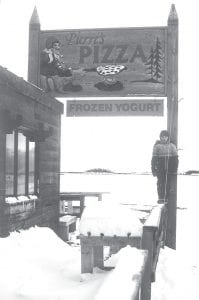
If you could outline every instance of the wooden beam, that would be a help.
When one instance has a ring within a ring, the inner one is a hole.
[[[126,247],[124,246],[130,245],[134,247],[140,248],[141,244],[141,236],[129,236],[131,237],[123,236],[85,236],[81,234],[80,235],[81,244],[89,245],[94,246],[98,245],[99,246],[113,246],[115,245],[120,247],[118,248]]]
[[[175,143],[177,147],[178,141],[178,18],[174,4],[172,4],[168,20],[167,45],[168,45],[167,54],[167,108],[168,112],[167,117],[167,127],[171,137],[171,141]],[[176,219],[177,197],[177,174],[172,176],[170,183],[168,194],[168,224],[166,238],[166,246],[176,250]]]

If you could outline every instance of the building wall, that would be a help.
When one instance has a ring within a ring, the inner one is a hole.
[[[13,74],[0,66],[0,110],[1,116],[5,116],[6,111],[8,118],[2,117],[0,123],[0,235],[5,236],[11,231],[29,227],[34,225],[45,226],[49,226],[56,231],[58,223],[59,211],[59,182],[60,160],[60,143],[61,115],[63,112],[63,105],[54,98],[48,95],[40,89]],[[37,185],[38,185],[36,199],[22,202],[8,203],[5,193],[5,178],[6,138],[6,132],[10,131],[13,124],[13,130],[17,128],[23,131],[25,135],[33,138],[37,145],[38,158],[36,163],[37,165],[38,178]]]

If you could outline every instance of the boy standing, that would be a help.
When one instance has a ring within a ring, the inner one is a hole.
[[[152,174],[157,177],[157,185],[158,199],[158,203],[162,203],[167,202],[170,182],[172,176],[170,175],[175,174],[176,174],[178,167],[178,156],[177,149],[175,145],[175,144],[170,141],[170,136],[167,130],[162,130],[160,133],[160,140],[156,141],[156,142],[153,148],[153,153],[151,163]]]

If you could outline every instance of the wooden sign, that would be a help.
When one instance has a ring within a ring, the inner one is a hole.
[[[167,97],[167,128],[170,133],[172,141],[177,145],[178,139],[178,18],[174,3],[171,5],[167,27],[120,28],[76,30],[61,30],[41,31],[36,7],[30,20],[29,33],[29,48],[28,81],[40,87],[54,96],[74,99],[90,97],[121,97],[148,97],[152,96]],[[172,181],[168,199],[168,226],[166,236],[166,246],[176,249],[176,218],[177,196],[177,174]],[[68,110],[67,115],[88,115],[89,104],[93,102],[75,102],[68,102]],[[95,102],[95,115],[105,115],[118,113],[116,103],[110,107],[110,102]],[[123,112],[127,115],[141,113],[141,108],[136,113],[129,107],[133,107],[127,102],[117,102],[118,106],[123,103]],[[153,111],[147,110],[145,115],[149,115]],[[49,70],[54,63],[57,68]],[[78,108],[77,104],[85,105],[81,107],[82,111]]]
[[[163,116],[164,107],[163,106],[164,103],[162,99],[158,100],[146,100],[148,99],[143,100],[137,99],[132,100],[67,100],[67,108],[66,115],[70,117],[97,116]]]
[[[101,29],[65,30],[40,31],[40,27],[38,27],[38,39],[32,46],[31,37],[31,31],[34,41],[36,38],[36,31],[34,26],[34,36],[30,25],[30,54],[36,61],[30,61],[31,57],[29,57],[29,74],[30,80],[35,77],[33,73],[37,71],[37,83],[41,88],[57,97],[105,97],[116,96],[129,97],[138,95],[141,96],[166,96],[166,77],[167,27],[122,28]],[[34,49],[35,43],[40,47]]]

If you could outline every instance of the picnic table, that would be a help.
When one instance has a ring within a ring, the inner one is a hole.
[[[80,217],[81,217],[83,210],[85,206],[85,201],[87,197],[96,197],[100,202],[102,199],[102,195],[110,192],[63,192],[61,193],[60,194],[60,214],[66,214],[76,215]],[[66,206],[65,202],[67,202],[67,209],[66,211]],[[73,203],[76,202],[76,204]],[[77,208],[76,210],[74,209]]]

